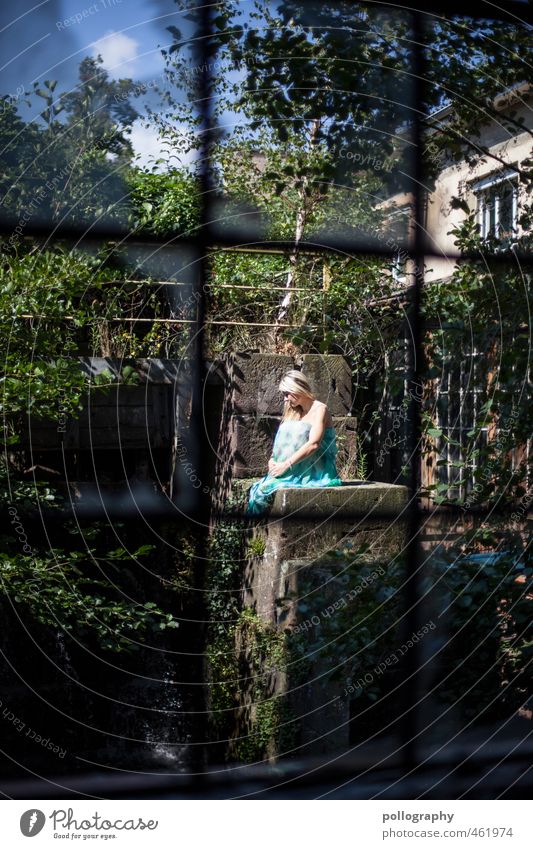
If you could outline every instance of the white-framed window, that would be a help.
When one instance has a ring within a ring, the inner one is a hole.
[[[412,219],[413,211],[411,205],[408,204],[398,208],[389,216],[388,223],[388,231],[393,239],[395,237],[394,252],[394,256],[391,262],[390,269],[393,280],[399,284],[404,284],[407,279],[407,270],[408,248],[410,227],[410,223]]]
[[[508,241],[516,238],[518,231],[518,176],[515,170],[508,170],[485,178],[476,182],[472,187],[477,199],[477,217],[480,235],[483,239],[491,237],[502,241]]]
[[[406,250],[398,250],[395,255],[391,263],[391,275],[396,284],[404,284],[407,278],[406,265]]]

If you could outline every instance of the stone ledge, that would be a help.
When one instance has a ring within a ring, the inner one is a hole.
[[[330,516],[337,519],[370,514],[373,518],[385,515],[400,514],[408,502],[408,487],[381,482],[357,481],[345,481],[341,487],[291,488],[281,489],[276,493],[271,510],[276,516],[285,517],[303,512],[320,517]]]

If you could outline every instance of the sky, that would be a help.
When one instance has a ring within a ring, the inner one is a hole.
[[[173,0],[20,0],[16,3],[2,3],[0,11],[0,93],[18,96],[25,89],[30,90],[34,81],[58,80],[57,92],[69,90],[76,84],[78,64],[85,57],[100,54],[111,78],[133,78],[137,82],[144,82],[150,92],[161,77],[164,66],[161,49],[171,45],[172,37],[166,28],[172,25],[184,30],[184,22]],[[160,147],[154,130],[146,129],[139,119],[133,127],[131,137],[135,151],[141,155],[140,164],[147,164],[150,155],[160,155]],[[32,116],[32,111],[21,105],[20,114],[28,121]],[[139,109],[139,99],[132,101]]]
[[[186,33],[190,27],[173,0],[18,0],[14,2],[3,0],[0,7],[0,93],[16,96],[25,90],[31,90],[34,81],[58,80],[57,92],[67,91],[76,85],[79,64],[84,57],[100,55],[111,78],[129,78],[146,85],[146,99],[154,104],[154,87],[162,78],[164,63],[161,50],[172,45],[172,37],[167,28],[174,25]],[[139,164],[149,165],[152,158],[161,156],[161,146],[154,128],[147,128],[140,118],[133,124],[131,139],[135,150],[140,156]],[[33,111],[21,104],[20,113],[27,121],[38,115],[37,102]],[[245,17],[253,5],[253,0],[238,0]],[[142,110],[143,98],[134,98],[133,103],[138,110]]]

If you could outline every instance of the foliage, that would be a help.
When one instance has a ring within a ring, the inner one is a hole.
[[[165,305],[160,292],[146,280],[124,279],[135,275],[124,266],[119,252],[105,246],[95,255],[60,244],[44,249],[37,244],[28,250],[5,249],[0,264],[0,336],[5,354],[2,370],[2,410],[7,419],[10,441],[16,440],[20,417],[29,413],[36,417],[55,421],[80,412],[82,394],[88,387],[109,383],[105,378],[88,380],[80,368],[78,357],[83,354],[122,358],[158,355],[162,350],[169,351],[179,337],[178,347],[186,342],[175,332],[166,336],[158,324],[135,323],[136,317],[159,317],[164,311]],[[128,366],[124,366],[122,381],[128,382]],[[116,322],[117,317],[132,321]]]
[[[34,92],[25,93],[28,107],[41,99],[44,103],[39,120],[25,122],[17,110],[18,102],[13,97],[4,97],[0,114],[0,134],[3,163],[3,215],[18,222],[11,236],[4,241],[0,272],[0,319],[3,348],[6,352],[2,374],[2,411],[7,420],[9,442],[16,442],[21,416],[27,413],[54,421],[78,413],[85,380],[75,357],[83,352],[83,344],[92,334],[93,353],[103,356],[135,356],[168,350],[169,341],[155,325],[143,348],[141,328],[132,322],[110,324],[109,317],[137,318],[141,314],[157,316],[162,306],[153,289],[147,293],[125,284],[125,265],[113,250],[103,245],[96,254],[57,243],[53,248],[25,240],[25,228],[31,223],[77,223],[103,217],[109,222],[127,222],[129,208],[122,174],[129,169],[133,150],[126,134],[137,114],[130,101],[133,90],[132,80],[110,80],[99,59],[84,59],[79,66],[79,85],[71,92],[58,94],[53,79],[34,84]]]
[[[17,112],[17,105],[12,98],[4,97],[0,117],[0,136],[3,166],[3,215],[19,223],[9,241],[13,247],[20,242],[28,222],[66,223],[76,225],[105,222],[108,226],[127,222],[128,206],[122,173],[131,161],[132,151],[127,132],[137,114],[129,101],[134,87],[131,80],[111,81],[102,66],[102,60],[86,58],[80,63],[79,84],[72,92],[56,94],[56,81],[50,80],[34,84],[34,91],[27,93],[26,105],[33,106],[36,98],[44,101],[39,120],[25,122]]]
[[[58,244],[53,248],[43,248],[37,243],[31,246],[6,247],[0,265],[0,332],[5,353],[2,371],[2,408],[7,446],[16,447],[29,416],[62,423],[69,417],[76,418],[88,392],[93,388],[103,391],[117,383],[137,383],[137,372],[126,364],[119,375],[109,373],[93,378],[82,371],[78,357],[85,352],[82,345],[99,321],[107,321],[107,316],[144,309],[152,296],[143,285],[126,283],[124,267],[117,252],[105,246],[96,254]],[[96,638],[104,649],[112,651],[131,651],[150,633],[177,627],[175,617],[162,611],[154,602],[130,602],[101,575],[104,567],[114,571],[121,566],[117,582],[122,588],[131,556],[122,550],[109,551],[103,538],[95,540],[95,547],[87,549],[85,539],[81,550],[59,544],[50,550],[44,540],[30,548],[26,541],[22,551],[9,537],[3,537],[1,563],[2,595],[22,610],[25,619],[74,633],[80,638]],[[50,485],[41,481],[28,482],[20,477],[21,456],[15,453],[4,456],[0,476],[0,489],[21,526],[24,540],[37,502],[42,510],[64,507],[64,498]],[[102,349],[103,338],[92,337],[98,354],[117,354],[118,338],[113,339],[114,348]],[[138,344],[137,353],[142,341],[130,335],[128,354]],[[141,547],[132,558],[147,552]]]
[[[126,132],[139,114],[131,102],[135,87],[131,79],[112,80],[105,69],[101,58],[84,57],[79,66],[79,83],[73,90],[61,94],[58,105],[54,106],[50,96],[56,88],[45,84],[46,90],[39,95],[45,99],[47,109],[42,116],[49,126],[57,113],[64,110],[68,117],[67,126],[67,137],[84,149],[97,148],[117,157],[121,157],[130,161],[133,151]],[[38,83],[34,86],[39,94]],[[52,110],[50,118],[48,110]]]
[[[383,185],[377,175],[370,173],[352,174],[349,186],[338,185],[324,179],[324,174],[332,165],[333,154],[323,141],[320,145],[313,134],[309,137],[291,130],[282,144],[277,137],[274,128],[266,127],[249,139],[244,128],[236,129],[230,139],[226,140],[215,148],[214,155],[222,177],[224,195],[230,205],[233,200],[238,213],[238,204],[246,203],[263,215],[262,221],[266,235],[273,240],[294,238],[297,229],[297,239],[309,238],[320,233],[344,231],[349,224],[374,232],[382,218],[369,201]]]
[[[244,523],[225,521],[216,523],[210,542],[210,558],[208,574],[209,591],[207,605],[209,616],[210,630],[212,634],[222,637],[227,633],[228,627],[234,624],[239,614],[241,606],[242,576],[245,560],[246,529]]]
[[[209,691],[210,725],[216,739],[224,740],[229,737],[233,724],[233,714],[236,706],[235,695],[235,683],[238,678],[238,668],[235,644],[235,627],[241,608],[241,592],[243,560],[245,539],[245,529],[241,523],[219,522],[214,527],[210,542],[210,558],[207,579],[208,590],[207,607],[209,622],[206,653],[209,667]]]
[[[278,294],[271,287],[281,286],[287,271],[286,258],[282,255],[261,254],[253,252],[213,251],[210,256],[207,301],[208,314],[218,321],[240,322],[236,325],[207,325],[207,354],[214,357],[224,351],[271,350],[271,343],[267,328],[253,326],[254,322],[262,324],[273,321],[277,310]],[[235,287],[248,287],[241,290]]]
[[[468,391],[473,400],[469,431],[458,433],[459,438],[443,433],[436,420],[437,410],[427,404],[424,411],[425,452],[429,454],[436,448],[443,454],[447,445],[456,450],[456,486],[462,486],[467,495],[456,498],[451,497],[446,483],[434,483],[426,487],[437,503],[453,501],[463,504],[511,502],[525,494],[524,483],[527,473],[526,457],[513,466],[512,449],[527,442],[531,434],[531,416],[529,399],[530,329],[527,325],[531,295],[530,280],[514,262],[509,248],[509,264],[493,261],[497,257],[501,260],[502,244],[491,240],[482,240],[478,234],[474,214],[470,214],[454,232],[458,249],[480,253],[480,259],[459,262],[445,285],[432,285],[425,287],[422,307],[428,330],[425,338],[427,361],[426,381],[442,379],[445,369],[451,369],[452,379],[458,386],[460,362],[473,354],[476,370],[469,375]],[[528,204],[524,202],[522,219],[527,234],[516,244],[524,249],[529,241],[530,211]],[[493,438],[484,438],[488,430]]]
[[[220,48],[213,70],[216,89],[215,112],[226,125],[228,112],[237,118],[230,131],[216,139],[212,152],[211,178],[220,208],[216,225],[233,233],[236,228],[271,239],[316,240],[350,234],[374,240],[381,230],[383,215],[377,204],[389,172],[384,170],[385,155],[392,150],[391,135],[379,129],[400,120],[398,91],[395,98],[384,97],[378,114],[354,80],[354,69],[366,68],[367,84],[383,88],[389,72],[381,67],[388,43],[369,26],[364,36],[350,41],[341,27],[311,29],[270,12],[266,4],[258,4],[241,27],[239,6],[230,2],[220,5],[214,24],[213,48]],[[229,346],[243,350],[243,341],[253,350],[288,350],[294,341],[284,331],[285,325],[302,326],[301,336],[312,345],[320,338],[321,350],[332,350],[336,336],[342,336],[343,301],[348,301],[355,311],[359,306],[358,287],[354,289],[353,269],[349,288],[329,292],[324,305],[321,268],[315,273],[316,258],[310,259],[296,250],[287,253],[276,283],[283,293],[242,294],[239,299],[242,310],[241,320],[272,325],[272,329],[210,329],[210,352]],[[173,86],[161,93],[166,109],[156,119],[162,136],[184,153],[202,142],[198,114],[171,90],[188,93],[192,105],[197,94],[199,74],[191,73],[188,49],[179,33],[170,27],[176,42],[166,54],[168,80]],[[353,155],[363,153],[370,160],[379,152],[380,173],[353,165]],[[270,260],[256,258],[257,272],[249,280],[268,277]],[[365,262],[370,274],[364,273],[361,288],[378,274],[379,263]],[[225,285],[233,281],[215,258],[213,273],[215,289],[219,269]],[[180,142],[175,137],[174,125],[178,115],[187,128]],[[297,62],[281,64],[276,57],[294,52]],[[393,49],[396,59],[402,66],[405,51]],[[318,73],[321,85],[310,96],[312,85]],[[395,29],[402,33],[406,26],[399,21]],[[268,97],[257,96],[258,90],[270,92]],[[318,7],[314,11],[322,21],[322,10]],[[380,62],[371,61],[379,54]]]
[[[282,726],[287,718],[284,694],[276,693],[274,686],[275,679],[285,668],[287,658],[285,634],[266,623],[250,608],[245,608],[239,616],[235,630],[239,676],[237,698],[239,719],[235,735],[230,747],[230,753],[239,760],[252,762],[279,754],[282,747]]]
[[[177,628],[179,624],[171,613],[165,613],[152,601],[136,603],[125,598],[106,576],[109,572],[117,579],[130,562],[146,554],[151,546],[143,546],[129,554],[122,548],[102,552],[97,534],[92,534],[92,546],[83,551],[54,548],[46,550],[38,548],[30,556],[16,551],[13,538],[1,536],[0,573],[2,584],[1,593],[27,623],[34,620],[49,628],[69,632],[82,642],[89,638],[96,639],[103,649],[115,652],[138,650],[148,635],[169,628]]]
[[[258,2],[255,9],[245,17],[239,3],[228,0],[218,5],[213,46],[219,50],[219,76],[228,78],[227,65],[241,73],[232,76],[226,99],[220,98],[220,112],[231,109],[248,119],[252,130],[270,124],[283,144],[291,130],[306,132],[318,117],[322,122],[316,142],[324,140],[333,156],[331,170],[324,172],[324,177],[335,175],[337,182],[346,184],[347,162],[341,152],[347,149],[363,161],[368,154],[381,160],[391,155],[399,167],[385,179],[391,188],[400,185],[408,160],[408,147],[395,139],[389,128],[404,128],[412,96],[413,42],[416,38],[409,15],[366,3],[289,0],[272,4]],[[480,123],[494,119],[512,135],[525,127],[518,109],[526,75],[524,59],[529,49],[529,30],[520,20],[470,19],[466,14],[453,18],[428,18],[425,32],[423,109],[420,118],[431,134],[431,152],[426,161],[428,172],[434,172],[442,156],[452,161],[491,155],[479,136]],[[496,98],[517,88],[519,96],[512,109],[503,116]],[[177,65],[183,59],[179,39],[172,57]],[[448,115],[433,119],[435,111],[451,105]],[[221,90],[221,80],[217,80],[217,91]]]
[[[152,356],[181,356],[189,343],[190,330],[158,322],[151,323],[146,319],[166,317],[170,306],[167,290],[157,286],[139,269],[131,268],[127,258],[114,245],[104,246],[95,254],[57,243],[53,248],[42,248],[37,242],[33,247],[5,248],[0,265],[0,336],[6,353],[2,371],[3,390],[2,407],[6,417],[28,413],[54,421],[79,412],[81,395],[86,388],[109,381],[93,378],[89,383],[79,367],[78,356],[87,355],[122,359]],[[184,301],[183,314],[189,317],[196,301]],[[128,365],[123,368],[122,381],[128,382]]]
[[[224,521],[215,526],[211,541],[211,556],[208,575],[208,601],[209,627],[207,655],[209,665],[210,725],[214,738],[224,744],[224,756],[250,762],[267,757],[275,751],[280,742],[286,710],[281,699],[272,692],[272,673],[282,669],[285,662],[285,636],[266,624],[249,608],[242,609],[243,570],[247,557],[260,557],[264,552],[264,539],[256,537],[248,539],[249,534],[243,523]],[[228,503],[227,507],[238,506],[238,501]]]
[[[10,211],[14,217],[18,217],[24,205],[24,201],[29,199],[27,191],[23,181],[32,166],[34,160],[35,152],[40,144],[42,131],[35,122],[26,124],[17,111],[17,100],[11,96],[2,96],[0,100],[0,137],[2,145],[2,169],[0,169],[0,189],[2,197],[2,210],[5,217]],[[25,143],[21,145],[21,138],[25,138]],[[11,190],[16,186],[16,193]]]
[[[277,344],[273,340],[271,330],[263,326],[255,327],[253,323],[275,325],[279,313],[280,295],[272,287],[285,287],[290,262],[286,256],[234,251],[213,252],[209,279],[208,312],[219,320],[250,322],[248,326],[208,327],[208,349],[211,356],[229,350],[271,352],[276,349],[290,353],[298,352],[343,353],[350,362],[358,382],[362,387],[373,374],[382,372],[391,350],[399,344],[399,319],[384,303],[370,303],[377,295],[385,299],[394,289],[394,282],[381,261],[374,258],[328,257],[327,261],[317,255],[301,254],[298,259],[297,284],[301,291],[294,295],[290,314],[283,319],[293,323],[295,328],[284,329]],[[246,291],[234,287],[247,286]]]
[[[249,608],[245,608],[239,615],[236,622],[224,639],[211,642],[208,647],[210,674],[210,722],[216,737],[227,744],[226,757],[246,762],[255,762],[278,753],[286,733],[283,728],[287,715],[285,700],[272,691],[272,674],[283,670],[287,661],[285,636],[268,625]]]
[[[261,557],[265,553],[266,543],[264,538],[260,536],[256,536],[250,540],[248,544],[247,551],[248,556],[253,557]]]
[[[271,5],[259,1],[243,20],[243,12],[238,3],[229,0],[218,5],[211,48],[218,51],[215,72],[218,97],[216,107],[221,115],[230,110],[249,121],[252,130],[271,126],[282,145],[291,131],[305,137],[309,135],[316,120],[324,121],[316,136],[317,145],[325,144],[336,159],[332,169],[322,172],[326,180],[342,168],[341,149],[347,145],[355,151],[374,149],[382,153],[391,147],[390,136],[382,131],[401,123],[409,81],[404,74],[391,75],[391,70],[408,71],[409,53],[403,45],[409,29],[407,18],[397,15],[392,18],[377,9],[367,8],[365,15],[354,13],[353,3],[283,3]],[[199,77],[187,73],[187,50],[179,33],[168,56],[168,71],[175,74],[184,86],[194,91]],[[369,90],[381,94],[379,111],[366,95]],[[395,97],[387,97],[394,79]]]
[[[519,708],[528,696],[530,676],[527,668],[530,663],[533,640],[531,625],[531,594],[533,570],[530,557],[522,551],[521,544],[495,537],[494,532],[482,528],[467,538],[464,552],[450,550],[431,557],[426,588],[437,595],[440,612],[446,623],[446,632],[439,654],[435,659],[434,698],[445,705],[456,705],[463,719],[479,718],[480,722],[507,717]],[[492,547],[487,551],[480,550],[479,545]]]
[[[2,368],[2,413],[7,417],[29,413],[53,420],[79,411],[84,379],[75,356],[78,348],[78,334],[94,319],[91,298],[100,290],[102,275],[99,259],[79,251],[72,254],[60,248],[40,251],[37,245],[28,252],[3,251],[0,267],[0,329],[2,349],[6,352]],[[11,431],[11,438],[17,436]]]
[[[184,170],[170,169],[163,174],[151,173],[136,168],[130,170],[127,175],[127,183],[130,191],[131,213],[131,225],[133,229],[169,238],[173,236],[185,234],[191,237],[198,226],[200,209],[198,184],[193,175]]]

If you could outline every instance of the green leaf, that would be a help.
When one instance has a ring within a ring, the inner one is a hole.
[[[145,544],[136,549],[133,556],[137,557],[138,556],[142,556],[150,553],[155,550],[156,546],[152,544]]]

